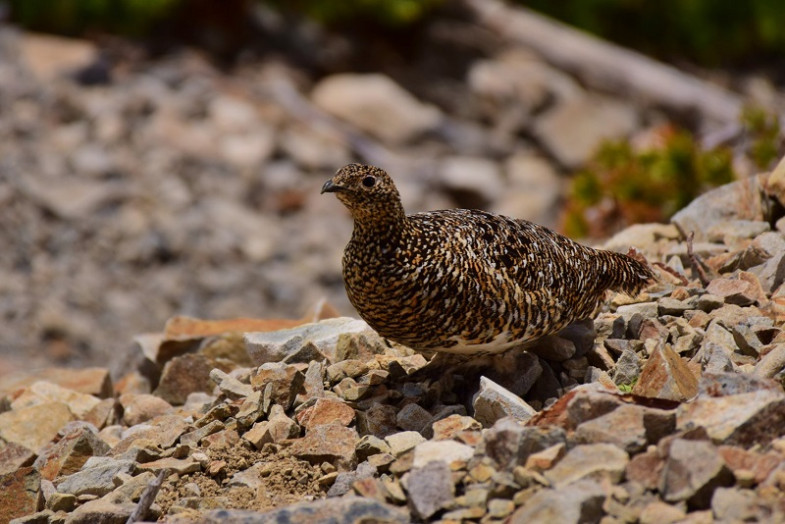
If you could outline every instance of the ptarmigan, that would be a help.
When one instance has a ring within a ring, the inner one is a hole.
[[[343,276],[348,297],[360,316],[382,336],[414,349],[473,355],[500,353],[518,345],[555,332],[576,321],[591,318],[608,289],[637,294],[654,275],[646,264],[622,254],[586,247],[548,229],[530,222],[477,210],[453,209],[406,215],[393,180],[382,169],[368,165],[352,164],[342,168],[322,186],[322,192],[334,193],[350,212],[354,222],[353,234],[343,254]]]

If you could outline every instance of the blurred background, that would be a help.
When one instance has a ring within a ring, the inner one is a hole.
[[[159,330],[175,313],[207,318],[299,318],[323,297],[342,314],[354,314],[345,297],[340,274],[341,252],[352,231],[348,214],[332,196],[319,196],[321,184],[344,164],[355,161],[378,164],[393,174],[408,211],[470,206],[533,220],[593,244],[636,222],[663,221],[705,189],[769,169],[783,151],[782,127],[785,101],[785,3],[778,0],[719,1],[535,0],[502,3],[495,0],[298,0],[6,0],[0,4],[0,374],[18,364],[103,365],[131,348],[134,335]]]

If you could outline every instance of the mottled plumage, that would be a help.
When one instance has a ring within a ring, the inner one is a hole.
[[[469,355],[500,352],[520,344],[557,331],[571,323],[592,316],[608,289],[637,293],[653,275],[646,265],[626,255],[588,248],[537,224],[476,210],[456,209],[406,215],[392,179],[382,169],[353,163],[343,168],[324,184],[322,192],[333,192],[349,210],[354,221],[354,231],[343,255],[343,275],[349,299],[362,318],[382,336],[418,350],[432,350]]]

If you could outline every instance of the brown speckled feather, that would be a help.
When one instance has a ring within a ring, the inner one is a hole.
[[[343,168],[323,186],[323,192],[334,192],[350,211],[354,220],[354,230],[343,256],[343,274],[348,297],[362,318],[382,336],[416,349],[466,354],[494,353],[557,331],[571,323],[591,316],[609,288],[636,294],[653,276],[646,265],[625,255],[589,248],[536,224],[476,210],[454,209],[406,215],[393,182],[385,172],[375,167],[353,164]]]

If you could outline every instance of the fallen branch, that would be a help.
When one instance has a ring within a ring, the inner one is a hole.
[[[142,494],[136,507],[127,520],[125,524],[132,524],[145,519],[146,515],[154,501],[162,485],[163,481],[168,475],[168,469],[164,468],[159,473],[157,477],[150,483]]]
[[[590,87],[642,99],[646,102],[682,113],[696,112],[716,124],[725,125],[736,123],[743,105],[741,97],[725,89],[687,74],[636,52],[619,47],[524,8],[509,6],[498,0],[464,0],[466,4],[489,29],[507,39],[531,48],[542,56],[546,61],[579,77]]]
[[[697,274],[700,281],[704,288],[712,281],[708,276],[699,257],[694,252],[693,247],[694,231],[691,231],[686,240],[688,257],[692,268]]]

